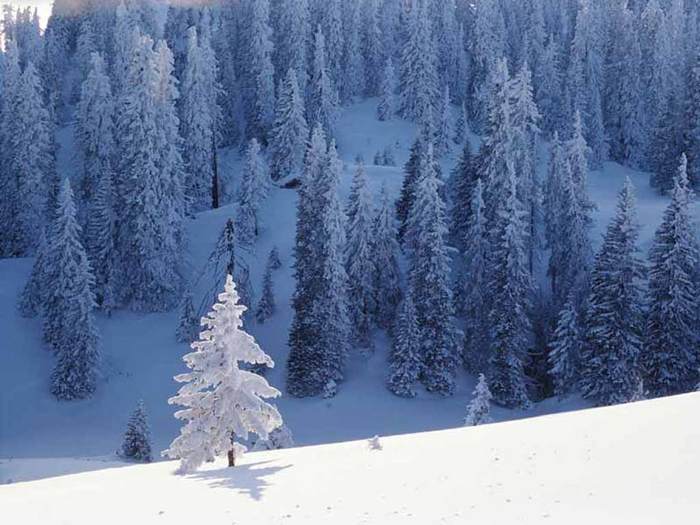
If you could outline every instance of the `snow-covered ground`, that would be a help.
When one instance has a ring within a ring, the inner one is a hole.
[[[149,412],[155,451],[163,450],[176,435],[180,426],[166,400],[176,392],[177,386],[171,377],[185,370],[180,357],[189,349],[174,340],[177,312],[148,315],[117,311],[111,318],[98,316],[104,362],[104,376],[93,399],[79,402],[59,403],[48,393],[48,380],[54,359],[41,343],[40,321],[23,319],[15,312],[16,297],[28,276],[32,260],[0,260],[0,385],[0,458],[79,457],[110,456],[118,446],[128,418],[138,399],[143,398]],[[366,438],[375,434],[393,435],[459,427],[474,386],[474,378],[461,374],[455,397],[445,399],[422,393],[414,400],[397,399],[384,386],[388,345],[385,334],[377,332],[375,354],[367,358],[356,352],[351,356],[346,380],[336,398],[330,400],[281,398],[277,403],[298,444],[304,446]],[[263,213],[264,229],[251,260],[253,284],[258,290],[268,252],[275,244],[279,247],[284,268],[274,274],[277,313],[263,325],[253,324],[249,329],[278,364],[267,378],[283,392],[288,330],[292,315],[290,300],[294,287],[291,252],[294,238],[296,191],[275,188],[265,205]],[[376,100],[369,100],[346,109],[338,128],[338,143],[345,166],[342,185],[346,196],[358,153],[366,161],[371,187],[378,192],[382,182],[396,196],[402,183],[402,169],[415,133],[414,126],[403,121],[378,122],[375,117]],[[617,193],[626,174],[631,176],[637,188],[644,250],[648,245],[667,202],[648,187],[648,176],[608,162],[602,171],[590,175],[591,197],[598,207],[595,243],[611,216]],[[202,266],[226,220],[233,215],[232,206],[201,214],[190,226],[189,267],[193,273]],[[536,405],[530,412],[495,409],[494,418],[500,421],[582,408],[587,405],[579,399],[551,400]],[[69,128],[60,133],[59,165],[68,174],[75,170]],[[237,153],[228,152],[223,156],[223,175],[234,189],[240,165]],[[375,153],[389,145],[395,145],[397,167],[370,166]],[[455,151],[442,162],[445,172],[454,164]],[[86,468],[95,468],[95,461],[87,461]]]
[[[696,475],[700,467],[700,393],[670,398],[485,426],[381,438],[382,450],[371,450],[366,441],[246,454],[238,467],[229,470],[220,461],[186,477],[174,475],[176,462],[143,465],[62,459],[14,460],[0,463],[4,478],[13,477],[14,483],[0,486],[2,514],[5,523],[70,523],[74,525],[146,523],[229,525],[308,524],[333,523],[337,525],[445,524],[631,524],[695,524],[700,511]],[[50,479],[22,482],[47,475]]]

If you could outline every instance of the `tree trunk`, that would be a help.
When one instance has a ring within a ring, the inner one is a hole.
[[[234,467],[235,465],[235,453],[234,449],[232,449],[228,451],[228,466],[230,467]]]

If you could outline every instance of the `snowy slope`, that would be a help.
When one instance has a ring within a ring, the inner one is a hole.
[[[175,462],[164,462],[152,465],[91,464],[74,460],[15,460],[1,464],[5,477],[15,476],[15,483],[0,486],[3,515],[11,523],[70,523],[74,525],[146,523],[229,525],[306,524],[333,523],[337,525],[450,524],[504,525],[513,523],[604,524],[695,524],[700,510],[696,479],[700,463],[700,420],[700,393],[677,397],[500,424],[386,438],[381,439],[383,450],[370,450],[366,441],[248,454],[234,470],[218,462],[187,478],[174,475]],[[23,474],[59,467],[50,479],[22,483]],[[60,475],[60,468],[73,464],[80,474]]]
[[[155,450],[163,450],[179,431],[167,399],[178,389],[171,377],[185,370],[181,358],[188,348],[174,340],[177,312],[148,315],[117,312],[110,318],[98,317],[104,360],[104,377],[93,400],[58,404],[48,393],[48,379],[54,359],[41,343],[39,321],[22,319],[15,311],[15,300],[30,270],[31,260],[0,260],[0,384],[4,385],[0,398],[0,457],[28,457],[103,456],[112,454],[119,444],[127,419],[139,398],[143,398],[149,412]],[[391,395],[384,387],[388,342],[384,333],[376,333],[376,353],[368,358],[352,353],[346,379],[337,397],[331,400],[280,398],[278,405],[298,444],[307,445],[366,438],[375,434],[389,435],[459,427],[475,381],[463,373],[455,396],[446,400],[422,392],[417,399],[405,400]],[[280,250],[284,267],[273,275],[278,311],[265,325],[252,325],[250,330],[278,365],[268,376],[272,384],[283,391],[288,329],[293,314],[289,303],[294,287],[291,252],[294,238],[296,191],[278,189],[273,191],[262,212],[263,230],[254,253],[250,255],[253,284],[258,290],[268,252],[276,244]],[[402,121],[378,122],[375,117],[376,100],[369,100],[345,109],[336,135],[344,165],[342,194],[347,195],[357,154],[366,161],[371,188],[376,192],[384,182],[393,195],[398,195],[402,180],[402,169],[415,133],[414,125]],[[648,176],[608,162],[602,171],[590,175],[591,198],[598,204],[595,244],[612,214],[615,198],[626,174],[631,176],[638,191],[643,246],[646,251],[667,201],[648,188]],[[233,209],[230,205],[201,215],[190,223],[188,268],[194,273],[202,266]],[[495,410],[496,420],[506,420],[585,407],[578,398],[562,402],[552,398],[527,412]],[[229,194],[234,192],[241,162],[236,151],[222,155],[222,172]],[[64,173],[75,173],[69,128],[60,133],[59,165]],[[375,153],[391,144],[396,146],[397,167],[370,166]],[[442,161],[445,174],[454,163],[455,152]]]

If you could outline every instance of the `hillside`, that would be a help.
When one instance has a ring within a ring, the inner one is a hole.
[[[110,318],[98,315],[104,360],[103,377],[94,399],[68,403],[57,402],[49,393],[48,380],[54,359],[41,343],[40,321],[23,319],[15,310],[16,298],[31,270],[31,259],[1,259],[0,264],[0,331],[4,338],[0,350],[0,380],[5,390],[0,402],[0,457],[104,456],[117,449],[127,418],[139,398],[143,398],[149,411],[155,449],[163,450],[177,433],[179,426],[166,399],[174,394],[178,385],[171,378],[185,369],[181,357],[188,349],[174,340],[177,312],[147,315],[118,311]],[[370,358],[352,353],[347,378],[337,397],[331,400],[282,398],[277,403],[299,446],[366,438],[375,434],[388,435],[451,428],[461,424],[475,379],[462,373],[455,397],[444,399],[422,392],[417,399],[407,400],[392,396],[384,386],[388,345],[386,334],[375,332],[376,351]],[[292,317],[290,298],[295,286],[291,267],[297,192],[276,188],[263,206],[263,231],[253,253],[249,255],[253,284],[258,291],[268,250],[278,245],[284,267],[275,274],[275,291],[278,308],[275,316],[263,325],[251,324],[251,331],[278,365],[267,375],[272,384],[284,391],[288,328]],[[339,125],[338,142],[344,165],[341,192],[347,196],[357,154],[364,156],[372,190],[376,193],[384,182],[393,196],[397,196],[402,182],[402,168],[415,133],[414,125],[402,121],[378,122],[375,117],[376,100],[369,100],[346,109]],[[617,194],[625,176],[630,175],[637,189],[642,249],[646,251],[667,201],[648,187],[648,175],[606,162],[604,170],[591,172],[589,181],[591,197],[598,207],[593,238],[595,244],[611,216]],[[202,214],[189,224],[189,267],[194,275],[206,260],[225,222],[235,212],[230,205]],[[496,420],[507,420],[579,408],[587,405],[576,398],[561,402],[552,398],[526,412],[495,409]],[[223,158],[228,191],[235,191],[240,163],[238,152],[226,151]],[[61,131],[60,167],[68,174],[74,165],[70,127]],[[370,166],[374,153],[394,144],[397,167]],[[443,159],[443,171],[447,174],[454,163],[455,152]],[[546,161],[546,147],[541,154]]]
[[[599,523],[633,523],[637,525],[665,523],[680,525],[696,523],[699,509],[695,479],[700,463],[698,410],[700,393],[514,422],[436,432],[381,438],[382,450],[371,450],[365,441],[246,454],[241,465],[231,470],[216,462],[194,475],[182,477],[173,474],[176,464],[170,461],[151,465],[129,465],[91,461],[46,459],[16,460],[0,463],[3,481],[14,478],[14,483],[0,487],[3,515],[13,523],[58,523],[56,516],[69,517],[72,525],[142,523],[192,524],[303,524],[331,522],[338,525],[378,524],[448,524],[564,523],[568,525]],[[50,479],[22,482],[49,474]]]

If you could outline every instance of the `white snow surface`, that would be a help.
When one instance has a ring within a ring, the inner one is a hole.
[[[198,474],[175,476],[176,462],[139,465],[81,460],[12,460],[0,464],[5,476],[14,476],[14,483],[0,486],[0,501],[6,524],[67,523],[74,525],[145,523],[229,525],[308,524],[333,523],[337,525],[450,524],[508,525],[512,523],[541,524],[695,524],[700,510],[696,480],[700,462],[700,419],[700,393],[491,425],[381,438],[382,450],[369,450],[366,440],[284,450],[250,453],[232,470],[221,461],[205,466]],[[38,470],[55,477],[22,483]]]
[[[186,370],[181,358],[190,349],[174,340],[178,312],[144,315],[119,310],[110,318],[97,314],[103,353],[102,379],[94,398],[77,402],[58,402],[49,394],[49,376],[55,359],[41,342],[41,325],[39,319],[22,319],[16,311],[16,299],[31,269],[32,259],[0,259],[0,370],[0,458],[83,457],[92,459],[82,462],[88,470],[103,469],[119,446],[129,415],[140,398],[144,400],[149,417],[155,453],[165,449],[178,433],[180,424],[173,416],[174,408],[166,402],[178,389],[172,377]],[[375,331],[375,353],[368,357],[352,351],[345,379],[335,399],[295,399],[285,395],[276,402],[298,445],[311,445],[452,428],[462,424],[476,379],[460,371],[456,394],[448,400],[420,391],[417,398],[408,400],[395,397],[385,387],[389,341],[385,333]],[[254,252],[248,256],[257,295],[270,249],[277,244],[284,267],[273,274],[277,311],[263,326],[251,323],[246,327],[278,365],[266,375],[270,383],[284,393],[288,330],[292,316],[290,299],[294,289],[292,248],[294,242],[296,191],[274,188],[262,211],[262,232]],[[415,125],[402,121],[377,122],[375,115],[376,98],[345,109],[338,127],[337,140],[344,167],[341,185],[342,197],[347,198],[357,153],[364,157],[371,191],[377,196],[383,182],[394,197],[399,193],[403,177],[402,168],[415,135]],[[648,175],[607,162],[602,170],[591,173],[589,180],[591,198],[598,206],[596,229],[593,236],[596,245],[613,212],[616,196],[627,174],[631,177],[637,190],[642,246],[646,253],[668,199],[659,196],[648,186]],[[203,213],[189,223],[189,244],[187,266],[193,275],[202,267],[227,219],[235,212],[231,205]],[[588,404],[575,397],[563,400],[550,399],[525,412],[494,408],[491,415],[496,422],[583,408]],[[59,169],[64,173],[78,173],[71,137],[71,126],[59,131]],[[227,195],[234,194],[242,162],[237,151],[227,150],[221,156]],[[371,166],[375,152],[395,144],[397,167]],[[52,462],[48,470],[30,469],[30,478],[41,478],[62,470],[60,463]],[[445,175],[454,164],[459,148],[442,160]],[[433,459],[417,452],[404,461],[419,464]],[[461,490],[465,498],[471,498],[467,485]],[[158,471],[162,467],[146,467],[144,472]],[[255,479],[254,466],[246,479]],[[419,443],[421,437],[410,437],[409,441]],[[9,477],[0,471],[0,481]],[[479,138],[471,136],[475,147]],[[365,440],[359,448],[367,449]]]

